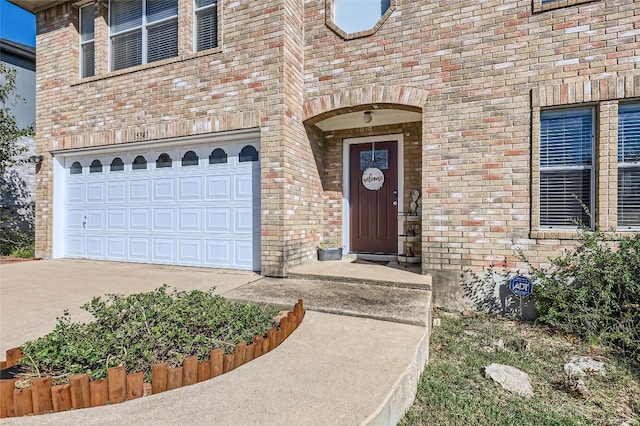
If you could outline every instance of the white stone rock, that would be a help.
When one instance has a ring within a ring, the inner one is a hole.
[[[498,340],[493,340],[491,343],[491,347],[495,349],[496,351],[500,351],[504,349],[504,343],[503,339],[496,339]]]
[[[500,384],[507,391],[518,394],[527,398],[531,398],[534,394],[530,379],[528,374],[514,367],[501,364],[493,363],[485,367],[485,377],[490,378]]]
[[[567,370],[567,365],[573,364],[571,368],[575,370],[576,368],[582,372],[582,375],[587,372],[598,372],[604,376],[605,374],[605,362],[596,361],[588,357],[572,357],[569,363],[565,365],[565,373]]]

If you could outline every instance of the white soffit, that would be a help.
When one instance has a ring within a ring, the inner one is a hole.
[[[370,123],[363,122],[364,111],[349,113],[344,114],[329,118],[315,124],[323,131],[330,131],[355,128],[380,126],[381,125],[388,125],[400,123],[422,121],[422,114],[415,112],[391,109],[371,109],[372,119]]]

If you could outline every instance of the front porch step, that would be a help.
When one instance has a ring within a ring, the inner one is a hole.
[[[303,279],[299,278],[263,278],[223,294],[225,298],[238,301],[264,303],[280,309],[287,309],[299,299],[303,299],[305,308],[313,311],[381,320],[428,327],[432,303],[432,291],[424,289],[399,288],[395,286],[373,285],[360,282],[347,282],[335,280]]]
[[[370,262],[358,258],[354,255],[345,255],[341,261],[317,262],[312,262],[292,267],[288,270],[287,277],[294,278],[312,280],[335,281],[353,283],[361,283],[370,285],[385,286],[431,291],[431,276],[420,274],[420,265],[411,265],[399,264],[396,260],[384,263]]]
[[[391,279],[350,276],[331,275],[307,273],[295,272],[288,272],[288,278],[293,279],[315,280],[326,281],[332,281],[345,283],[360,284],[401,288],[407,289],[418,290],[431,291],[431,277],[428,275],[422,275],[423,279],[417,279],[410,281],[399,281]]]

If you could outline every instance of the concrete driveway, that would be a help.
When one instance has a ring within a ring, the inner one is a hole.
[[[224,270],[73,260],[47,260],[0,265],[0,350],[4,351],[49,332],[66,307],[75,321],[89,318],[79,307],[95,296],[110,293],[126,294],[152,290],[165,283],[183,290],[216,288],[217,293],[239,300],[243,299],[290,306],[303,296],[307,309],[304,320],[292,336],[271,352],[216,379],[119,404],[43,415],[1,419],[0,424],[58,425],[169,425],[187,423],[191,425],[386,425],[396,425],[413,401],[419,376],[428,358],[431,291],[377,285],[374,289],[369,283],[349,283],[262,278],[254,273]]]
[[[205,290],[215,287],[215,293],[222,294],[261,278],[258,274],[251,272],[205,268],[183,267],[127,263],[63,259],[65,260],[47,260],[0,264],[0,359],[4,359],[5,351],[50,332],[56,324],[56,317],[61,316],[64,310],[68,309],[73,320],[86,320],[91,316],[79,307],[96,296],[100,296],[111,293],[127,294],[150,291],[164,284],[183,290]]]

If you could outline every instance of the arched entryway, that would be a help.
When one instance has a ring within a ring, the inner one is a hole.
[[[414,190],[421,190],[422,172],[422,110],[420,106],[386,102],[370,102],[355,104],[359,99],[404,102],[409,99],[416,103],[424,102],[423,93],[404,88],[384,90],[377,92],[351,91],[313,100],[305,104],[305,113],[320,112],[305,121],[308,136],[312,143],[322,183],[324,208],[323,227],[320,239],[328,244],[343,246],[346,252],[393,258],[399,254],[404,254],[407,248],[398,238],[398,234],[405,231],[399,227],[398,216],[404,214],[409,210],[411,201],[408,195]],[[420,245],[419,239],[414,251],[419,255]],[[347,104],[343,107],[334,109],[330,107]],[[364,172],[377,174],[373,176]]]

